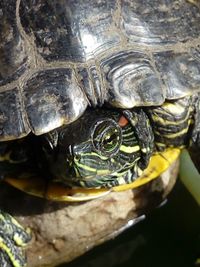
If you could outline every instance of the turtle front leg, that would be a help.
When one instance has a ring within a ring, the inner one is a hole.
[[[0,266],[3,267],[22,267],[26,266],[26,260],[25,255],[23,249],[31,239],[31,237],[30,233],[23,228],[13,217],[6,213],[2,211],[0,211]]]

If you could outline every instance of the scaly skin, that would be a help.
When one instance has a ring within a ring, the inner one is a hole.
[[[2,211],[0,211],[0,248],[1,252],[0,255],[0,259],[1,267],[22,267],[26,266],[26,260],[25,255],[22,248],[26,246],[29,241],[31,240],[31,236],[29,231],[24,229],[13,217],[6,213]]]

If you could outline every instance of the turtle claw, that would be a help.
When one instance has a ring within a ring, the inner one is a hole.
[[[1,211],[0,212],[0,257],[1,267],[22,267],[26,266],[26,260],[22,247],[26,246],[29,241],[31,240],[31,236],[29,232],[24,230],[24,229],[13,217],[8,214]]]

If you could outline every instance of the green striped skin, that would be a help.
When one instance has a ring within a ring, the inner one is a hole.
[[[189,96],[178,100],[165,102],[162,106],[157,107],[135,108],[131,110],[90,109],[78,120],[70,125],[55,130],[39,138],[39,142],[36,147],[34,139],[31,146],[28,139],[9,142],[0,143],[0,155],[1,179],[4,174],[10,176],[23,174],[26,169],[34,168],[33,160],[37,157],[35,153],[39,154],[43,152],[43,157],[38,157],[38,164],[39,166],[43,166],[45,173],[49,169],[50,173],[48,173],[52,179],[68,186],[77,186],[87,188],[92,188],[111,187],[132,182],[139,177],[148,164],[152,154],[158,151],[164,150],[169,147],[179,147],[190,146],[190,142],[193,135],[199,133],[199,119],[196,125],[196,115],[199,114],[199,99],[194,96]],[[0,261],[2,265],[6,265],[9,261],[11,266],[20,267],[25,266],[25,259],[21,247],[25,246],[31,237],[11,216],[0,211],[0,228],[4,230],[0,232]]]
[[[147,167],[150,158],[154,152],[164,150],[169,147],[183,147],[189,145],[193,123],[194,107],[195,97],[189,96],[181,99],[165,102],[162,106],[154,107],[135,108],[130,110],[90,109],[77,121],[66,127],[54,131],[48,134],[44,137],[52,149],[44,150],[50,171],[56,181],[72,186],[78,186],[92,188],[111,187],[132,182],[141,175],[143,170]],[[123,115],[127,120],[127,125],[120,126],[120,119]]]
[[[55,143],[55,133],[47,135],[45,137],[52,147],[52,138],[56,147],[51,155],[49,150],[44,149],[50,170],[56,180],[71,186],[78,185],[76,186],[97,188],[102,187],[111,187],[126,183],[130,183],[140,175],[143,169],[147,166],[153,147],[153,134],[150,127],[143,125],[149,122],[145,113],[141,109],[130,112],[135,119],[128,118],[126,112],[115,111],[107,109],[90,109],[76,122],[66,127],[56,131],[57,140]],[[127,124],[120,127],[120,118],[127,120]],[[146,131],[143,130],[137,131],[145,127]],[[144,139],[149,141],[144,143]],[[82,131],[80,135],[80,128]]]
[[[70,125],[55,130],[41,137],[37,147],[34,139],[31,147],[28,139],[9,142],[4,142],[0,144],[0,167],[2,167],[1,176],[4,169],[5,175],[19,174],[31,166],[36,156],[34,153],[43,153],[43,157],[38,157],[38,165],[45,166],[44,172],[48,172],[45,168],[49,169],[52,179],[68,186],[80,186],[86,188],[92,188],[111,187],[132,182],[139,177],[148,164],[152,154],[157,151],[164,150],[169,147],[180,147],[189,146],[193,133],[199,129],[194,123],[196,114],[195,108],[199,108],[199,99],[191,96],[174,101],[169,101],[158,107],[135,108],[130,110],[90,109],[78,120]],[[8,262],[15,267],[20,267],[25,266],[25,259],[21,247],[27,244],[31,237],[12,217],[0,211],[0,228],[4,230],[0,232],[0,248],[2,252],[0,255],[0,262],[3,264]]]
[[[148,121],[145,113],[140,110],[141,115],[136,111],[130,113],[135,115],[135,122],[129,120],[126,126],[120,127],[118,122],[122,116],[128,116],[115,110],[88,110],[80,120],[62,130],[58,135],[63,139],[58,141],[57,146],[60,153],[55,161],[55,154],[51,159],[49,164],[51,171],[58,181],[64,182],[69,185],[73,186],[75,185],[83,187],[111,187],[121,184],[130,183],[140,175],[142,171],[146,167],[149,160],[149,155],[152,153],[153,143],[151,128],[145,126],[148,131],[147,135],[149,142],[144,143],[145,131],[139,131],[137,130],[144,127],[144,122]],[[79,139],[76,141],[77,133],[76,125],[84,131],[83,137],[79,135]],[[63,169],[63,164],[68,158],[68,163],[67,171]],[[70,150],[68,155],[65,149],[68,145],[68,140],[70,140]],[[142,117],[139,124],[136,118]]]
[[[194,125],[195,103],[200,101],[196,96],[188,96],[181,99],[166,102],[161,106],[148,108],[145,112],[147,113],[153,128],[155,143],[156,150],[161,151],[169,147],[188,147],[190,144],[190,142]]]
[[[74,161],[74,167],[78,180],[81,186],[94,187],[111,187],[119,184],[130,183],[134,178],[139,176],[139,171],[138,162],[140,159],[140,148],[132,127],[129,123],[128,125],[122,128],[120,134],[122,138],[121,142],[119,141],[117,148],[116,153],[101,153],[101,150],[94,150],[93,145],[94,142],[98,142],[98,139],[101,134],[100,132],[94,140],[89,140],[82,144],[76,145],[73,150],[75,156]],[[90,152],[84,151],[83,147],[86,145]],[[131,172],[129,170],[131,169],[135,169]]]
[[[188,147],[191,139],[193,127],[195,108],[199,102],[198,96],[189,96],[181,99],[165,102],[162,106],[137,108],[130,110],[92,109],[88,109],[82,117],[72,124],[62,127],[40,137],[38,143],[38,136],[33,143],[32,148],[29,147],[30,143],[27,139],[14,142],[3,142],[0,148],[0,165],[6,174],[14,174],[19,173],[31,165],[36,158],[43,174],[49,178],[72,187],[77,186],[88,188],[92,188],[111,187],[132,182],[139,177],[148,164],[150,158],[154,152],[164,150],[169,147]],[[126,124],[120,122],[121,118],[125,118]]]

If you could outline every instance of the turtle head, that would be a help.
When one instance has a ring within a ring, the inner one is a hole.
[[[132,182],[141,173],[141,169],[145,168],[149,160],[150,155],[152,151],[152,135],[150,128],[146,127],[146,130],[141,131],[137,127],[140,121],[138,114],[129,111],[121,112],[113,110],[88,109],[83,116],[73,123],[44,135],[45,140],[43,150],[51,173],[56,181],[72,186],[77,185],[77,186],[94,188],[105,187],[109,187]],[[142,134],[149,130],[148,142],[143,140],[145,136]],[[133,120],[133,114],[135,115]],[[138,122],[133,122],[135,120]]]

